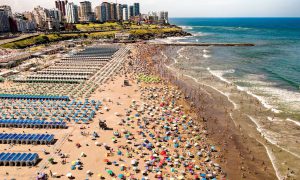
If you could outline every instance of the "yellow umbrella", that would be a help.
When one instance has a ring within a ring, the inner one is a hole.
[[[103,177],[101,173],[99,173],[98,176],[100,179]]]
[[[182,175],[178,177],[179,180],[183,180],[184,179],[184,175],[183,177]]]

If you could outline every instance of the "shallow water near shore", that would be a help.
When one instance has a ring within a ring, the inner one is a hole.
[[[224,71],[212,70],[206,64],[212,57],[202,56],[209,52],[218,51],[218,49],[210,48],[188,47],[177,48],[168,48],[164,53],[163,51],[164,56],[173,62],[168,67],[176,70],[180,77],[187,77],[191,79],[196,83],[212,89],[226,98],[232,105],[232,107],[225,107],[230,112],[230,116],[236,127],[242,128],[242,132],[255,139],[264,146],[278,178],[281,179],[289,173],[288,168],[294,172],[292,177],[299,177],[299,169],[297,165],[300,161],[299,157],[300,153],[299,137],[298,137],[300,129],[296,121],[289,120],[287,114],[288,113],[283,113],[269,105],[258,95],[256,95],[249,90],[236,84],[223,77]],[[214,93],[207,92],[207,96],[214,98]],[[226,71],[226,73],[232,73],[236,72],[232,69]],[[218,108],[224,108],[221,104]]]
[[[228,43],[232,42],[239,43],[254,43],[256,47],[234,47],[230,48],[226,47],[211,47],[204,50],[198,50],[202,53],[201,57],[194,57],[200,60],[204,58],[208,59],[202,65],[209,69],[209,72],[224,81],[233,83],[243,90],[253,94],[268,108],[272,108],[276,112],[281,112],[289,115],[289,119],[296,121],[300,121],[300,59],[300,18],[183,18],[181,19],[172,19],[171,22],[181,26],[187,31],[192,33],[194,36],[177,39],[170,39],[174,42],[183,42]]]

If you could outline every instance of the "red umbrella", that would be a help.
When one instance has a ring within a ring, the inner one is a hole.
[[[107,163],[110,162],[108,159],[104,159],[103,162]]]
[[[166,155],[166,151],[161,151],[160,155]]]

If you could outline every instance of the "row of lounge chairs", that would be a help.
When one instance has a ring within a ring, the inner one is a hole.
[[[38,161],[39,157],[37,153],[6,153],[2,152],[1,154],[0,152],[0,166],[35,166]]]
[[[68,101],[70,100],[68,96],[53,96],[37,95],[27,95],[11,94],[0,94],[0,99],[22,99],[39,100],[63,100]]]
[[[54,141],[54,135],[52,134],[26,134],[8,133],[0,133],[0,143],[3,144],[12,144],[10,143],[19,144],[52,144]]]
[[[15,79],[12,81],[19,83],[63,83],[74,84],[78,84],[84,81],[85,80],[67,80],[59,79],[61,80],[47,79],[49,80],[45,79]]]
[[[0,119],[0,127],[11,128],[9,127],[20,128],[44,128],[59,129],[63,129],[67,128],[66,122],[50,122],[39,120],[11,120],[13,119],[8,120]]]

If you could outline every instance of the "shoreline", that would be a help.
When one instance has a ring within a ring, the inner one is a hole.
[[[194,91],[190,90],[192,93],[197,94],[195,91],[201,92],[206,95],[210,96],[215,93],[203,87],[211,83],[218,83],[208,87],[220,94],[224,99],[219,101],[220,106],[215,108],[216,110],[225,108],[225,114],[231,117],[230,123],[234,123],[241,139],[240,144],[244,143],[246,138],[248,143],[246,150],[251,149],[259,144],[264,148],[256,147],[256,150],[250,150],[250,152],[261,152],[262,159],[264,159],[263,163],[264,165],[268,162],[266,167],[274,167],[276,174],[273,169],[269,172],[279,179],[294,179],[299,176],[299,170],[297,167],[297,162],[299,162],[299,158],[297,154],[290,151],[289,148],[293,147],[297,148],[297,139],[292,143],[296,143],[294,147],[290,145],[288,149],[284,143],[285,141],[279,145],[277,141],[273,142],[271,132],[276,132],[276,126],[269,126],[273,123],[277,124],[282,121],[277,120],[276,118],[280,118],[280,115],[277,116],[273,109],[266,108],[256,97],[250,96],[247,92],[238,90],[236,87],[221,80],[217,77],[212,75],[207,75],[207,79],[200,78],[199,86],[194,86]],[[171,64],[168,66],[175,66],[176,70],[175,80],[173,80],[185,89],[193,87],[194,82],[198,81],[196,74],[191,75],[191,74],[187,68],[178,68],[176,63],[181,64],[183,59],[177,59],[173,57],[176,50],[168,52],[172,54],[169,58],[165,54],[162,58],[170,60],[165,64]],[[258,122],[254,123],[247,115],[247,113],[252,114],[259,117]],[[288,128],[296,128],[291,126],[296,122],[291,121],[281,124]],[[220,91],[221,86],[228,88],[225,92]],[[248,157],[248,161],[252,161],[253,157]],[[275,119],[270,122],[269,118],[274,117]],[[284,137],[285,136],[275,134],[274,136]],[[177,53],[178,57],[182,57],[182,54]],[[180,81],[181,80],[185,86],[176,81]],[[254,142],[251,148],[251,138]],[[238,96],[242,97],[237,102],[237,98]],[[221,104],[228,101],[228,105]],[[259,164],[253,167],[258,167],[262,165]],[[262,118],[267,116],[266,121]],[[190,57],[185,57],[185,59],[190,59]],[[268,127],[273,127],[269,131]],[[266,172],[261,171],[261,175]],[[183,74],[188,72],[189,75]],[[213,110],[210,114],[214,114]],[[213,103],[218,105],[218,102]],[[208,90],[211,94],[207,93]],[[234,101],[231,100],[232,97]]]
[[[222,136],[213,135],[225,129],[232,129],[231,132],[226,132],[232,135],[228,137],[227,142],[232,141],[233,146],[237,147],[241,150],[237,151],[231,155],[227,155],[227,159],[235,159],[236,155],[241,154],[246,155],[250,151],[247,152],[248,147],[244,147],[243,144],[246,138],[242,136],[244,136],[242,132],[239,132],[238,127],[233,120],[225,117],[220,118],[220,116],[212,117],[210,116],[216,112],[213,111],[207,112],[206,115],[203,115],[204,112],[198,112],[202,114],[202,118],[209,119],[204,121],[207,123],[209,135],[216,143],[220,140]],[[241,162],[237,164],[242,164],[251,166],[251,170],[259,174],[252,178],[255,179],[258,177],[266,179],[274,179],[276,176],[273,168],[268,168],[267,172],[266,172],[260,168],[262,162],[266,167],[273,167],[273,165],[270,161],[267,153],[263,146],[254,152],[261,155],[259,159],[263,159],[263,161],[254,163],[255,164],[249,163],[253,157],[246,157],[248,158],[243,157],[242,159],[245,159],[243,163],[242,160],[233,160],[233,162],[229,163],[227,169],[225,165],[225,170],[229,170],[228,174],[230,179],[237,179],[245,177],[248,179],[252,179],[247,174],[247,178],[246,173],[242,172],[245,170],[243,165],[236,167],[237,161]],[[197,80],[189,75],[185,75],[188,79],[181,77],[183,76],[177,77],[174,75],[176,77],[170,78],[174,80],[173,84],[181,84],[183,80],[185,85],[181,85],[181,89],[187,89],[192,85],[187,85],[187,82],[190,82],[189,78],[197,83]],[[224,122],[220,121],[219,128],[216,128],[214,122],[209,122],[213,119],[227,119],[224,127]],[[199,86],[199,89],[197,88],[198,93],[204,88]],[[175,65],[170,63],[170,65],[166,65],[166,68],[171,68],[170,66]],[[226,94],[218,92],[219,93],[227,98]],[[227,106],[230,107],[231,105],[230,100]],[[235,140],[231,140],[232,136],[235,136]],[[203,94],[207,93],[207,91],[202,91]],[[163,73],[160,75],[168,76]],[[212,87],[208,87],[215,90],[217,90]],[[195,101],[190,100],[193,104]],[[192,92],[194,90],[189,90]],[[175,81],[182,81],[178,82]],[[168,75],[171,76],[173,75]]]
[[[200,46],[205,47],[205,46],[209,47],[209,46],[226,47],[232,47],[232,46],[236,47],[240,47],[255,46],[255,44],[251,43],[157,43],[154,45],[165,46],[178,46],[182,47],[189,46]],[[173,37],[178,37],[176,36],[170,36]]]
[[[165,54],[165,47],[157,45],[137,44],[126,45],[130,48],[131,56],[126,56],[127,60],[124,60],[122,68],[115,75],[111,74],[107,75],[105,80],[89,98],[103,100],[105,107],[101,109],[101,113],[96,116],[96,120],[87,125],[81,124],[69,124],[70,128],[66,132],[58,131],[59,142],[62,146],[60,150],[70,155],[67,164],[78,157],[81,151],[86,153],[88,158],[82,158],[87,167],[94,172],[100,171],[91,165],[100,162],[106,152],[93,145],[94,141],[92,141],[87,137],[79,136],[83,130],[89,134],[93,131],[101,134],[100,142],[110,142],[111,132],[101,131],[97,128],[97,119],[109,119],[108,125],[113,127],[121,131],[120,118],[127,118],[126,108],[132,105],[131,99],[141,103],[148,100],[144,97],[142,87],[161,88],[165,87],[179,89],[182,94],[179,104],[184,106],[184,112],[191,116],[196,123],[203,131],[204,144],[206,148],[212,146],[216,147],[218,151],[211,158],[221,166],[222,170],[218,176],[230,179],[281,179],[285,178],[285,173],[291,171],[285,167],[295,167],[291,161],[293,160],[277,143],[268,142],[268,137],[263,137],[265,123],[255,119],[257,115],[267,115],[272,118],[270,110],[256,106],[263,105],[254,97],[247,96],[246,91],[238,91],[234,90],[233,86],[219,79],[211,74],[208,79],[211,83],[218,79],[235,94],[230,95],[216,87],[194,76],[183,68],[178,68],[181,60],[169,55],[172,51]],[[164,81],[159,84],[145,84],[138,82],[137,77],[140,72],[161,77]],[[69,166],[57,165],[49,166],[47,170],[43,171],[41,166],[47,161],[47,156],[42,155],[43,163],[39,164],[38,168],[43,172],[50,170],[64,174],[69,171]],[[184,51],[180,49],[174,49],[180,57],[190,61],[189,57],[184,56]],[[89,144],[85,147],[75,149],[74,142],[82,142]],[[120,138],[115,144],[107,143],[115,150],[122,142]],[[123,82],[126,78],[132,86],[126,87],[119,87]],[[49,156],[59,160],[59,158],[53,148]],[[76,177],[84,178],[85,172],[76,172]],[[241,103],[236,101],[238,95],[242,96],[245,103]],[[131,70],[128,67],[131,61],[142,64],[135,64]],[[134,129],[137,129],[134,123],[127,121],[128,125]],[[65,137],[70,136],[73,142],[67,142]],[[34,151],[40,152],[42,150],[37,147],[32,147]],[[21,146],[13,147],[13,151],[19,150]],[[280,164],[284,158],[286,158],[286,164]],[[112,110],[106,112],[104,111],[107,107]],[[33,173],[34,169],[24,174]],[[44,130],[33,130],[36,132],[41,132]],[[114,167],[110,166],[115,171],[119,171]],[[286,179],[293,179],[292,175]],[[1,149],[7,147],[0,145]],[[49,132],[56,132],[56,129]],[[157,93],[162,95],[162,91]],[[134,157],[139,157],[137,153]],[[98,157],[93,160],[93,156]],[[6,166],[4,170],[9,170]],[[169,171],[164,173],[169,175]],[[136,174],[139,178],[141,174]],[[274,121],[267,120],[271,123]],[[186,130],[179,131],[182,133]],[[89,83],[93,81],[93,77]],[[290,123],[294,123],[291,119]],[[84,130],[80,129],[84,126]]]

